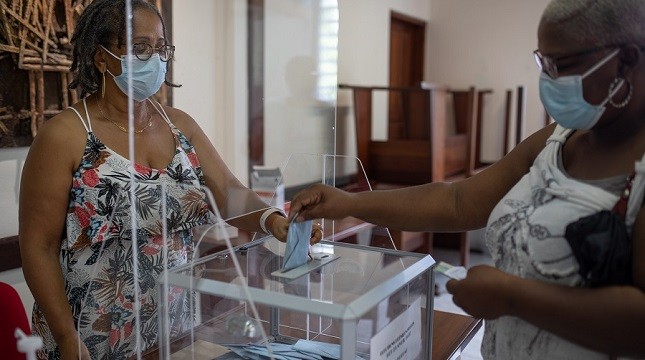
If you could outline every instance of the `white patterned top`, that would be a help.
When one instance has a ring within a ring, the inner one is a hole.
[[[604,210],[611,210],[617,201],[627,175],[592,183],[585,182],[568,177],[561,165],[561,149],[572,131],[558,126],[528,172],[504,197],[496,206],[490,216],[485,237],[496,267],[508,273],[528,279],[534,279],[566,286],[581,286],[582,280],[578,272],[578,264],[564,235],[566,226],[582,217]],[[486,321],[482,352],[484,359],[607,359],[608,355],[589,350],[536,327],[516,317],[505,316],[493,321]],[[645,160],[636,164],[637,175],[633,184],[635,190],[643,185]],[[633,191],[629,201],[628,217],[640,208],[643,199],[636,200]]]

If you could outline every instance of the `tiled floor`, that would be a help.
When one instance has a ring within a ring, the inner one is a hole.
[[[434,304],[434,309],[461,314],[465,314],[465,312],[455,305],[452,301],[452,297],[445,289],[445,284],[449,278],[442,275],[437,275],[435,280],[439,287],[440,291],[440,295],[435,297]],[[483,325],[461,354],[461,359],[466,360],[478,360],[482,359],[480,351],[483,334]],[[435,248],[433,252],[433,258],[437,261],[442,261],[450,263],[454,265],[459,265],[459,252],[456,250],[452,250]],[[470,258],[471,266],[481,264],[492,264],[492,259],[486,252],[475,252],[473,251]]]

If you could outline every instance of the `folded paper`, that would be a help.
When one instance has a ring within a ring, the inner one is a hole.
[[[282,270],[287,271],[307,263],[308,258],[309,244],[313,225],[313,221],[295,222],[295,220],[291,222],[288,230],[286,246]]]

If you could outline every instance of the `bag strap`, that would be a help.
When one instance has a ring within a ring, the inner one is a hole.
[[[627,178],[626,182],[625,187],[619,199],[612,209],[612,212],[614,212],[621,216],[622,219],[625,220],[627,211],[629,198],[631,194],[632,187],[634,178],[635,178],[636,172],[634,172]]]

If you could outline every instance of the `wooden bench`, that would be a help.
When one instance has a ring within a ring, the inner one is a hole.
[[[484,112],[479,102],[489,90],[477,92],[474,87],[463,90],[451,90],[444,86],[428,85],[416,88],[388,87],[373,87],[346,85],[339,85],[339,89],[349,89],[353,91],[354,112],[356,131],[357,155],[373,188],[378,189],[415,185],[443,181],[452,181],[470,176],[477,164],[479,153],[480,126],[478,122]],[[378,91],[387,93],[389,97],[388,126],[388,140],[372,140],[372,118],[373,94]],[[392,237],[402,250],[414,250],[421,246],[424,252],[432,253],[433,234],[419,232],[391,231]],[[458,241],[463,265],[468,263],[469,242],[467,234],[463,234]],[[448,120],[450,103],[455,117]],[[454,132],[448,130],[454,126]]]

